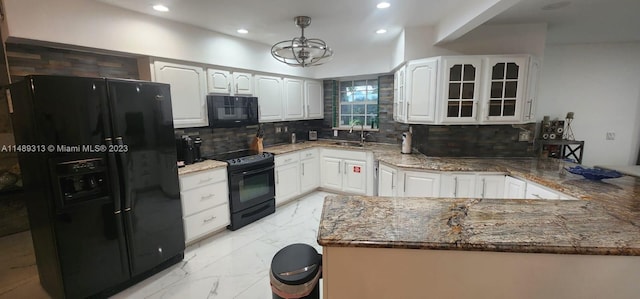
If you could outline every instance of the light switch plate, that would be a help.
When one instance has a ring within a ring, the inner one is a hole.
[[[519,134],[519,139],[517,139],[521,142],[528,142],[530,138],[530,132],[528,131],[521,131]]]

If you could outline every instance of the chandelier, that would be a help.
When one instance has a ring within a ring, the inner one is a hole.
[[[272,56],[277,60],[291,66],[298,66],[303,67],[320,65],[330,60],[330,59],[333,54],[333,50],[330,49],[322,39],[307,39],[304,35],[304,29],[309,26],[311,22],[311,18],[306,16],[299,16],[294,18],[295,24],[300,28],[302,33],[300,37],[296,37],[291,40],[287,40],[279,42],[272,46],[271,51]]]

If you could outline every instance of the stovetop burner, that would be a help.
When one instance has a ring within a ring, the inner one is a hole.
[[[243,150],[239,151],[221,153],[206,157],[208,159],[222,161],[227,162],[231,166],[249,165],[250,164],[259,163],[270,160],[274,159],[272,153],[264,152],[259,152],[252,150]]]

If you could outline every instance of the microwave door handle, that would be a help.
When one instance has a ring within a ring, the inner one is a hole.
[[[275,168],[275,166],[271,165],[273,166],[265,167],[267,168],[262,168],[257,170],[249,171],[242,172],[242,175],[246,176],[247,175],[251,175],[263,172],[269,170],[271,170]]]

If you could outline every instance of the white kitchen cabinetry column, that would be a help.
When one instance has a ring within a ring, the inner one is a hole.
[[[274,122],[283,120],[283,83],[282,78],[270,76],[256,75],[255,78],[255,93],[258,98],[259,104],[259,122]]]
[[[319,187],[320,162],[319,161],[318,149],[314,148],[300,152],[300,189],[301,194],[311,191]]]
[[[328,189],[335,190],[342,190],[342,167],[343,160],[338,158],[322,156],[321,159],[321,186]]]
[[[541,61],[535,57],[531,56],[529,62],[529,72],[527,80],[527,94],[525,104],[523,108],[523,122],[535,122],[535,107],[538,95],[538,85],[541,65]]]
[[[312,80],[304,80],[305,102],[306,108],[305,115],[305,119],[324,119],[324,106],[323,89],[323,85],[322,81]]]
[[[394,168],[381,163],[379,164],[378,179],[378,196],[398,196],[397,188],[398,190],[398,170]]]
[[[181,64],[155,60],[154,67],[153,81],[170,84],[172,107],[172,111],[174,123],[174,127],[178,128],[193,127],[200,127],[208,125],[208,117],[206,105],[206,95],[207,91],[206,84],[206,77],[204,69],[199,66]]]
[[[522,180],[514,178],[510,176],[506,176],[505,181],[504,194],[504,198],[511,199],[525,199],[526,182]]]
[[[440,194],[441,197],[459,198],[472,198],[476,197],[476,174],[446,173],[442,173],[441,177]]]
[[[373,162],[373,154],[369,152],[329,149],[322,149],[320,171],[321,169],[321,187],[332,190],[364,195],[373,195],[373,174],[372,170]]]
[[[213,69],[209,68],[207,71],[207,87],[209,93],[218,93],[231,94],[232,90],[233,78],[231,72],[226,70]]]
[[[406,67],[406,93],[405,97],[407,108],[407,119],[409,123],[434,123],[436,119],[437,83],[438,75],[438,58],[428,58],[409,62]]]
[[[297,151],[293,153],[276,155],[274,159],[275,169],[275,177],[276,205],[278,206],[300,195],[300,176],[299,155]]]
[[[406,77],[405,79],[406,71],[406,66],[403,66],[399,69],[398,69],[394,75],[394,84],[395,82],[394,91],[394,104],[393,117],[396,122],[407,123],[406,112],[406,98],[405,91]]]
[[[504,198],[505,174],[484,174],[478,173],[476,177],[476,197],[483,198]]]
[[[486,63],[484,85],[484,121],[488,123],[498,123],[502,122],[517,123],[522,121],[523,106],[525,105],[526,78],[528,73],[528,66],[529,58],[522,56],[488,56],[485,60]]]
[[[234,95],[253,95],[253,75],[249,73],[239,72],[233,72],[226,70],[207,68],[207,84],[209,93],[216,93]]]
[[[284,120],[300,120],[304,118],[305,114],[304,87],[303,80],[290,78],[284,78]]]
[[[224,229],[230,223],[229,200],[228,194],[227,173],[226,168],[222,168],[181,175],[179,178],[181,199],[185,233],[185,241],[187,244],[217,231]]]
[[[475,56],[461,56],[459,57],[443,57],[442,60],[442,85],[441,102],[443,103],[441,111],[443,123],[478,123],[478,107],[480,99],[480,85],[482,73],[482,58]]]
[[[253,95],[253,75],[249,73],[239,72],[233,72],[232,75],[233,76],[232,93],[234,95]]]
[[[421,172],[413,171],[404,171],[402,183],[402,192],[399,196],[410,197],[438,197],[440,194],[440,174],[438,173]]]

